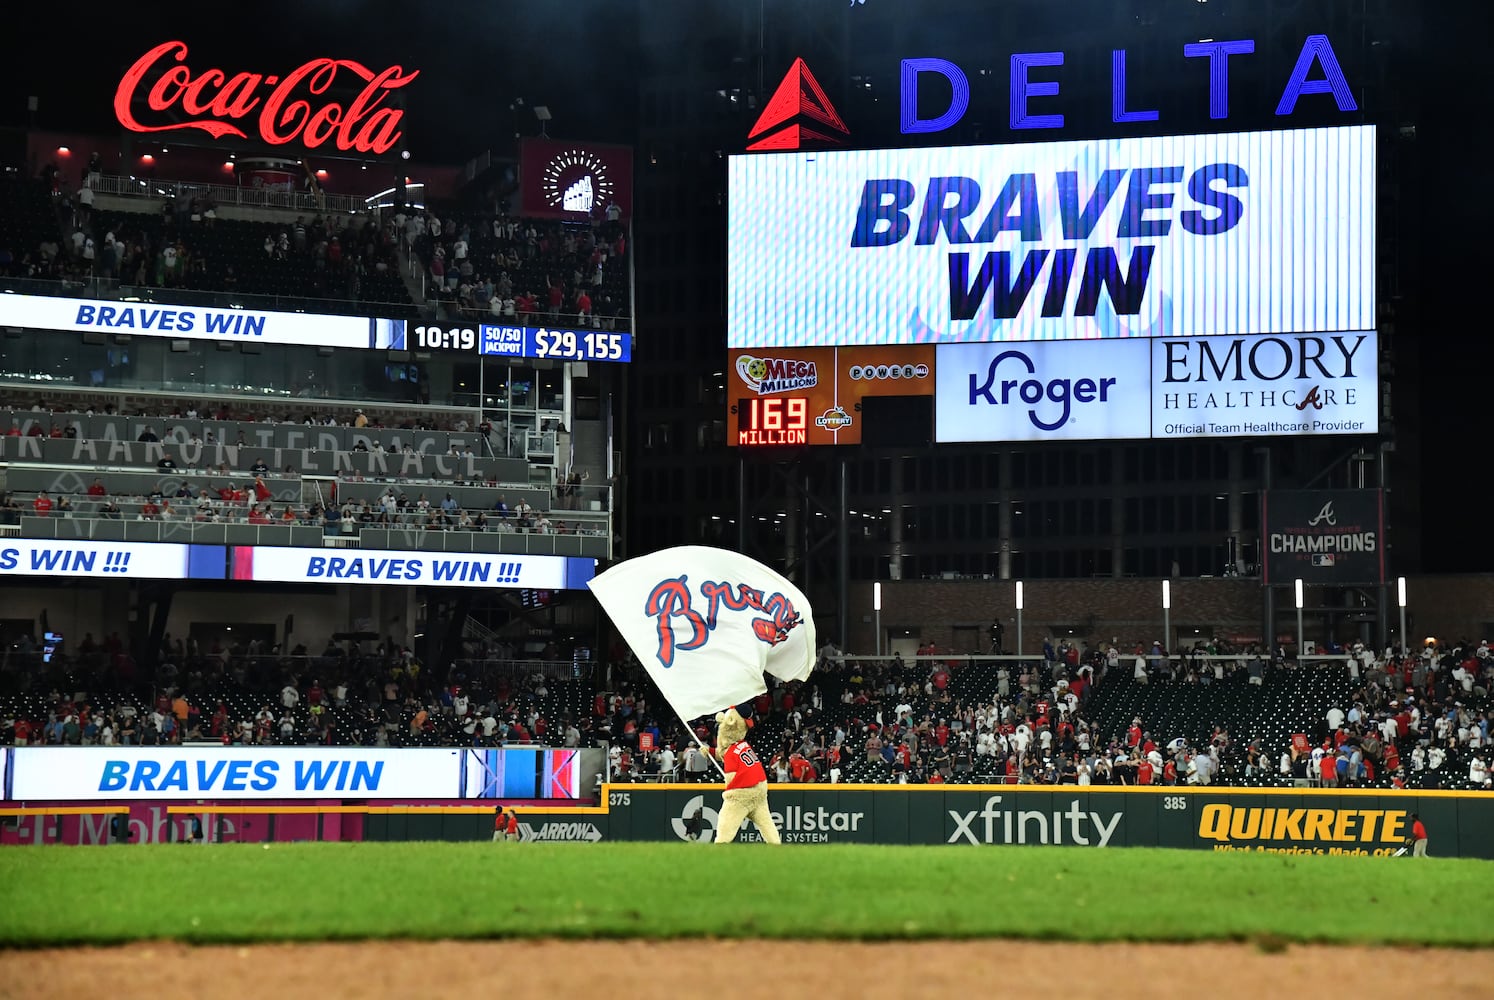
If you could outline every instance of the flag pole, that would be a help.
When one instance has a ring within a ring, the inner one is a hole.
[[[713,763],[724,781],[726,777],[723,766],[714,756],[695,730],[683,716],[675,709],[677,716],[700,748],[704,756]]]

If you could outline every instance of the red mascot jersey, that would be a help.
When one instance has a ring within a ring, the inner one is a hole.
[[[767,781],[765,768],[750,745],[744,741],[739,741],[728,748],[723,757],[723,767],[727,775],[726,790],[752,787]]]

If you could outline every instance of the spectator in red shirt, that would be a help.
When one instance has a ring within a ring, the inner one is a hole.
[[[257,501],[262,503],[269,500],[272,495],[271,491],[265,482],[262,475],[256,475],[254,480],[253,487],[254,493]]]
[[[96,478],[87,490],[87,494],[91,497],[103,497],[108,494],[100,478]]]
[[[46,517],[50,516],[53,510],[53,502],[48,495],[46,491],[41,491],[33,501],[33,510],[37,516]]]

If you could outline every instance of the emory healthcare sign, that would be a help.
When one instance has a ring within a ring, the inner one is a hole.
[[[1372,125],[1307,130],[1057,142],[1019,145],[743,155],[729,161],[728,347],[752,348],[1340,332],[1375,328],[1375,234],[1375,137]]]
[[[184,41],[167,41],[147,51],[123,74],[113,100],[116,118],[125,129],[139,134],[198,130],[218,140],[225,137],[252,138],[242,125],[254,117],[255,138],[274,147],[293,143],[312,151],[329,142],[340,152],[383,154],[394,148],[402,136],[403,109],[384,105],[390,94],[415,80],[420,71],[405,72],[398,64],[377,73],[353,59],[316,58],[283,74],[238,73],[230,77],[221,69],[207,69],[195,74],[185,64],[189,48]],[[362,88],[347,104],[325,98],[345,70]],[[162,115],[165,121],[141,121],[139,115]],[[314,108],[310,99],[322,101]]]

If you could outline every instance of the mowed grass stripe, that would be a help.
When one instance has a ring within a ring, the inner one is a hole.
[[[1287,856],[1146,849],[898,847],[663,844],[348,844],[72,847],[13,847],[0,850],[0,944],[25,947],[165,939],[202,943],[389,938],[591,937],[634,938],[719,937],[869,939],[1006,937],[1087,941],[1280,939],[1284,941],[1489,946],[1494,904],[1486,891],[1494,861]]]

